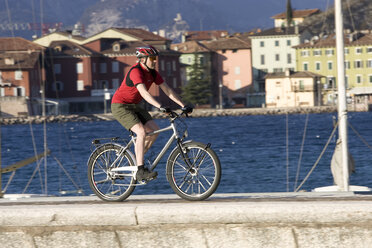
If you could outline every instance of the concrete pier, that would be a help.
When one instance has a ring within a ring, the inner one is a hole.
[[[41,197],[19,198],[15,196],[5,195],[6,198],[0,199],[0,247],[105,247],[238,247],[281,247],[290,248],[307,247],[315,248],[328,247],[347,248],[372,247],[372,196],[349,193],[311,193],[227,194],[217,194],[204,202],[187,202],[174,195],[132,196],[123,202],[117,203],[103,202],[94,196],[84,197]]]

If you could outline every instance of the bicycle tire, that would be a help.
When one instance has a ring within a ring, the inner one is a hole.
[[[103,200],[108,201],[122,201],[129,197],[135,188],[133,184],[137,183],[136,182],[133,176],[123,176],[123,174],[116,174],[111,171],[112,168],[116,168],[122,166],[135,166],[135,164],[127,151],[120,155],[120,151],[124,148],[121,145],[111,144],[105,144],[97,148],[92,154],[88,162],[88,180],[91,188],[96,195]],[[117,158],[119,154],[121,157],[115,165],[110,164]]]
[[[219,185],[221,176],[221,167],[219,159],[215,152],[211,148],[204,144],[199,142],[192,141],[182,144],[183,149],[186,149],[188,158],[191,163],[192,167],[188,169],[186,163],[179,149],[175,149],[171,154],[167,162],[166,173],[168,182],[175,193],[184,199],[192,201],[198,201],[205,200],[213,194]]]

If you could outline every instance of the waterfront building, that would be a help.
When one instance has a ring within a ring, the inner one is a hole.
[[[251,41],[249,38],[231,37],[226,38],[209,41],[204,41],[203,44],[213,51],[215,52],[214,66],[214,70],[217,76],[215,80],[214,85],[219,88],[219,97],[222,98],[222,104],[227,107],[247,107],[246,96],[251,89],[252,83],[252,58]]]
[[[266,86],[266,107],[269,108],[294,107],[305,107],[322,106],[321,87],[320,81],[323,76],[318,74],[307,71],[293,72],[288,69],[284,72],[280,72],[270,73],[265,76]]]
[[[255,107],[261,107],[265,102],[265,77],[266,73],[283,72],[288,69],[292,71],[297,71],[296,60],[296,50],[292,47],[303,43],[305,39],[309,39],[312,35],[307,29],[301,29],[297,26],[293,27],[280,27],[272,28],[250,36],[252,47],[252,61],[253,81],[254,91],[247,95],[247,100],[248,106]]]
[[[318,9],[305,9],[303,10],[292,10],[292,20],[291,25],[296,26],[304,22],[305,19],[313,15],[320,13],[320,10]],[[287,26],[287,12],[283,12],[281,13],[273,16],[270,18],[274,19],[274,26],[277,27],[283,27]]]
[[[68,103],[68,113],[92,113],[106,111],[110,108],[110,99],[115,91],[120,85],[126,74],[132,65],[136,62],[135,49],[137,47],[147,45],[152,45],[158,49],[161,54],[158,59],[157,69],[169,86],[173,88],[176,92],[180,93],[181,87],[179,57],[179,53],[170,49],[170,45],[171,41],[165,38],[144,30],[132,28],[111,28],[82,40],[65,40],[66,36],[60,34],[56,35],[50,34],[34,41],[43,44],[48,44],[49,49],[48,58],[48,85],[47,96],[54,99],[61,106]],[[170,100],[160,91],[158,86],[154,86],[149,90],[154,96],[160,100],[163,104],[173,106],[174,103]]]
[[[372,34],[368,32],[357,32],[345,34],[345,78],[349,107],[353,110],[368,110],[368,106],[372,104]],[[297,66],[300,70],[314,72],[325,76],[326,77],[322,80],[325,104],[335,104],[337,96],[337,74],[336,61],[337,63],[336,53],[335,34],[327,35],[317,36],[306,42],[294,47],[296,50]]]
[[[45,78],[45,72],[42,66],[41,60],[42,54],[45,50],[45,48],[32,42],[19,37],[15,37],[13,38],[0,38],[0,98],[1,112],[2,116],[11,116],[26,115],[30,112],[33,113],[39,108],[38,103],[41,97],[40,90],[40,86]]]

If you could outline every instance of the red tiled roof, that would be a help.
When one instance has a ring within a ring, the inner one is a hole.
[[[312,78],[325,77],[319,74],[308,71],[300,71],[298,72],[291,72],[289,77],[292,78]],[[266,79],[273,78],[282,78],[286,77],[285,72],[278,72],[274,73],[270,73],[265,76]]]
[[[189,31],[184,33],[184,36],[186,41],[197,40],[211,40],[221,38],[228,36],[228,32],[224,30],[210,30],[208,31]]]
[[[18,37],[10,38],[11,37],[8,37],[4,38],[0,38],[0,51],[18,51],[39,50],[46,49],[42,46],[22,38]]]
[[[182,53],[191,53],[206,52],[210,52],[210,49],[209,49],[198,41],[186,41],[186,42],[174,44],[171,44],[171,49]]]
[[[26,52],[19,52],[15,53],[0,53],[0,68],[1,70],[12,69],[29,69],[34,68],[35,64],[38,60],[40,56],[41,52],[34,52],[30,53]],[[10,64],[5,63],[6,58],[7,59],[13,59],[14,63]]]
[[[53,50],[54,53],[52,54],[56,55],[60,54],[60,55],[64,54],[65,55],[93,55],[95,52],[88,48],[70,41],[64,40],[60,41],[54,41],[48,46],[53,49],[59,46],[63,49],[59,52],[55,50]]]
[[[211,41],[206,41],[202,42],[205,46],[212,50],[219,50],[238,49],[249,49],[251,48],[251,44],[250,39],[243,39],[236,37],[230,37],[232,38],[217,39],[219,40]]]
[[[295,10],[292,12],[293,16],[293,18],[304,18],[310,16],[314,14],[320,13],[320,10],[318,9],[306,9],[304,10]],[[271,17],[273,19],[286,19],[286,12],[282,12],[284,13],[281,13]]]
[[[294,46],[294,48],[317,48],[332,47],[336,47],[335,33],[330,35],[314,41],[300,44],[301,45]],[[362,34],[358,37],[352,41],[347,37],[353,34],[345,34],[344,37],[344,42],[345,46],[357,46],[368,45],[372,45],[372,34]]]
[[[125,34],[136,37],[137,38],[143,41],[166,41],[169,40],[161,36],[157,35],[153,33],[142,29],[134,28],[113,28],[113,29]]]

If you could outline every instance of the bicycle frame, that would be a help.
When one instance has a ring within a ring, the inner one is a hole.
[[[151,163],[150,168],[149,168],[151,171],[155,169],[158,164],[167,151],[175,140],[179,140],[177,141],[180,142],[181,138],[178,136],[175,123],[174,124],[174,119],[171,119],[171,124],[167,127],[157,130],[153,132],[147,133],[147,136],[151,136],[171,130],[173,131],[173,133],[165,144],[162,149],[156,157]],[[117,158],[113,163],[114,165],[117,161],[117,159],[119,159],[121,154],[122,154],[127,150],[133,145],[135,144],[136,138],[133,134],[132,132],[131,135],[131,139],[128,143],[123,149],[120,153]],[[123,166],[125,167],[121,167],[113,168],[112,170],[113,172],[126,171],[137,171],[137,165],[136,167],[130,166]]]

